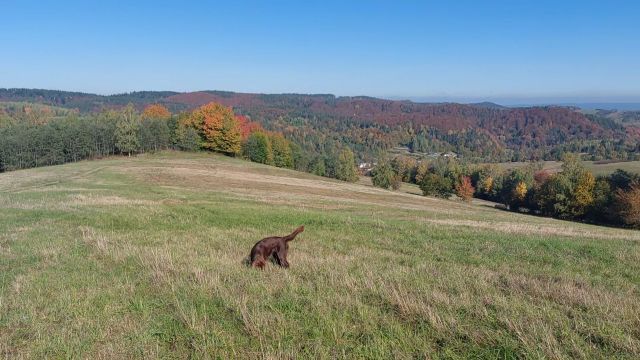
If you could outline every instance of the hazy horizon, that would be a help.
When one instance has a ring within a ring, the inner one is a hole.
[[[446,102],[466,104],[471,104],[487,102],[509,107],[554,105],[563,106],[575,106],[587,109],[628,110],[640,110],[640,97],[620,97],[616,98],[608,97],[480,97],[432,96],[378,96],[366,94],[350,94],[318,93],[280,92],[275,93],[271,92],[252,92],[223,89],[200,89],[184,91],[180,91],[168,89],[144,89],[111,93],[98,93],[74,89],[47,89],[43,88],[5,87],[0,86],[0,89],[16,89],[47,90],[73,92],[83,93],[104,96],[112,96],[144,91],[159,92],[171,92],[182,93],[208,91],[215,91],[239,93],[282,94],[325,95],[332,95],[338,97],[372,97],[391,100],[406,100],[419,103],[439,103]]]

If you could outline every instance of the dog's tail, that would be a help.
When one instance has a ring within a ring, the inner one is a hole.
[[[288,242],[289,241],[293,240],[298,234],[304,231],[304,226],[301,226],[296,229],[290,234],[284,237],[284,240]]]

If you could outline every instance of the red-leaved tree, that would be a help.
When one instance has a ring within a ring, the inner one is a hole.
[[[236,119],[238,122],[240,130],[241,138],[243,141],[247,139],[251,133],[258,131],[264,131],[260,123],[251,121],[245,116],[241,115],[236,115]]]

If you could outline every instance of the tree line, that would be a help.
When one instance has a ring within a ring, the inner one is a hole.
[[[42,166],[53,165],[114,155],[128,155],[171,149],[187,151],[205,150],[245,158],[254,162],[306,171],[346,181],[356,181],[358,177],[353,152],[346,146],[331,147],[331,151],[311,154],[303,148],[287,139],[279,132],[265,130],[260,123],[252,121],[247,117],[235,114],[231,108],[215,103],[209,103],[194,110],[173,114],[161,104],[148,105],[141,113],[131,104],[119,110],[108,110],[93,114],[81,115],[76,112],[55,113],[48,111],[34,112],[29,105],[24,105],[10,117],[4,112],[0,126],[0,172]]]
[[[474,197],[500,203],[503,208],[520,212],[569,220],[618,226],[640,227],[640,176],[620,169],[609,175],[596,177],[582,165],[580,157],[574,154],[565,154],[561,171],[554,173],[542,168],[542,163],[531,163],[525,167],[508,170],[504,170],[495,165],[478,165],[461,162],[454,158],[440,158],[430,161],[419,161],[407,156],[399,156],[389,160],[382,157],[371,172],[372,181],[375,186],[390,189],[398,189],[403,181],[419,185],[424,195],[449,198],[455,195],[468,202]]]
[[[315,161],[314,155],[330,156],[332,142],[351,148],[357,160],[370,161],[373,154],[401,145],[418,155],[423,153],[452,151],[470,161],[489,162],[559,160],[568,152],[585,153],[588,160],[640,160],[639,129],[604,113],[584,114],[574,109],[559,107],[504,108],[490,104],[479,105],[414,103],[362,97],[337,97],[330,95],[312,95],[290,94],[273,95],[207,91],[195,93],[151,92],[147,91],[107,96],[46,90],[12,89],[0,89],[0,123],[3,122],[2,108],[5,101],[22,102],[39,102],[86,114],[102,107],[122,107],[131,102],[140,109],[151,103],[163,103],[176,113],[183,111],[205,99],[228,105],[233,104],[234,111],[260,122],[265,129],[282,133],[286,138],[302,146],[311,156],[310,161]]]
[[[120,154],[128,155],[172,148],[179,149],[191,148],[187,139],[181,136],[176,119],[169,114],[157,115],[146,111],[140,115],[131,105],[119,110],[108,110],[97,114],[83,115],[72,113],[62,117],[40,118],[36,121],[29,121],[19,118],[0,126],[0,171],[5,171],[60,164]]]

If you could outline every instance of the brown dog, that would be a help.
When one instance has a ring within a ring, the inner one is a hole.
[[[289,264],[287,260],[288,247],[288,242],[292,240],[300,233],[304,231],[304,226],[300,226],[287,236],[279,237],[268,237],[261,240],[254,245],[250,253],[250,260],[251,266],[263,269],[270,256],[273,256],[277,264],[282,267],[288,268]]]

